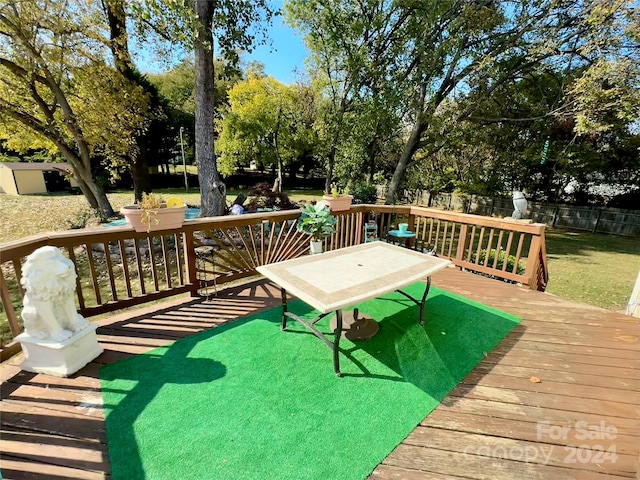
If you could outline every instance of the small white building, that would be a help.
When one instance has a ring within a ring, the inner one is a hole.
[[[63,173],[72,171],[70,163],[36,163],[14,162],[2,162],[0,165],[0,193],[15,195],[36,194],[65,191],[78,186],[76,182],[69,176]]]

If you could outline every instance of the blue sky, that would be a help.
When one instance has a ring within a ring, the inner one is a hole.
[[[286,84],[293,84],[298,77],[295,71],[304,72],[304,59],[308,55],[302,39],[296,32],[285,24],[282,16],[278,16],[273,19],[272,25],[267,28],[266,34],[269,40],[266,45],[258,46],[252,53],[243,55],[242,60],[246,63],[253,60],[261,61],[265,66],[265,73]],[[134,47],[136,62],[141,71],[145,73],[159,73],[168,69],[174,64],[181,60],[183,54],[176,50],[170,59],[166,57],[159,59],[144,47]],[[282,0],[272,0],[272,4],[275,10],[282,7]]]
[[[308,55],[301,36],[298,36],[296,32],[284,24],[282,17],[276,17],[267,32],[272,44],[258,47],[250,54],[248,54],[243,57],[245,61],[256,60],[262,62],[265,66],[265,73],[272,76],[282,83],[291,84],[295,82],[296,78],[295,69],[300,72],[304,72],[304,59]]]

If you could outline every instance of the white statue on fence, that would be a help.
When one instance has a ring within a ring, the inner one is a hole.
[[[513,199],[514,211],[511,218],[517,219],[521,219],[525,218],[527,207],[527,201],[525,196],[522,192],[514,191],[513,194]]]
[[[43,340],[63,341],[89,326],[89,322],[81,315],[77,313],[75,302],[76,279],[75,266],[57,247],[47,246],[38,249],[28,256],[23,268],[21,283],[25,291],[22,314],[25,333],[31,337]]]

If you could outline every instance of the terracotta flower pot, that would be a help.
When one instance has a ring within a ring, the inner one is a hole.
[[[323,199],[330,208],[331,212],[345,211],[349,210],[352,202],[353,196],[351,195],[343,195],[336,197],[329,195],[324,195]]]
[[[163,207],[154,210],[150,210],[148,215],[145,214],[145,210],[140,209],[136,206],[125,206],[120,211],[125,217],[128,223],[133,227],[136,232],[146,232],[162,230],[176,229],[181,227],[184,222],[187,208],[187,206],[170,208]]]

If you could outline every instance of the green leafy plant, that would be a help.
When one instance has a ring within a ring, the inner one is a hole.
[[[352,192],[354,204],[376,204],[377,200],[377,189],[375,185],[363,181],[355,183],[353,186]]]
[[[336,220],[331,214],[329,208],[323,200],[314,205],[308,204],[303,207],[302,211],[297,224],[297,230],[308,235],[312,235],[314,240],[318,241],[331,235],[336,232]]]
[[[522,262],[518,262],[517,268],[514,272],[515,258],[514,254],[507,256],[504,250],[500,250],[498,254],[498,258],[496,266],[496,269],[501,270],[506,260],[507,266],[506,270],[521,275],[525,273],[525,267]],[[479,255],[474,254],[474,263],[479,264],[484,264],[487,253],[487,249],[484,249],[479,252]],[[496,256],[496,249],[489,250],[487,265],[493,266]]]

